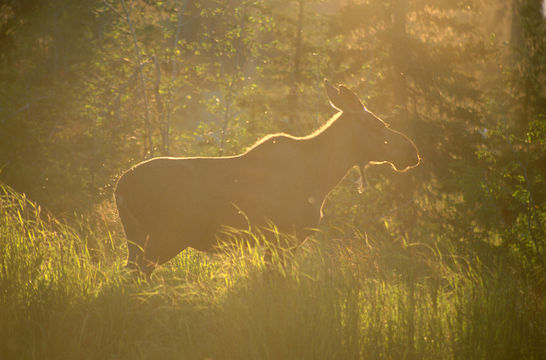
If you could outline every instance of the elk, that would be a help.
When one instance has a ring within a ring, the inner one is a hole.
[[[168,261],[188,247],[214,253],[224,227],[247,228],[249,222],[257,227],[273,223],[279,231],[294,234],[299,238],[307,236],[310,230],[317,227],[322,217],[322,208],[329,193],[355,165],[361,169],[369,164],[389,163],[398,173],[419,165],[420,159],[416,146],[407,136],[392,129],[365,107],[356,94],[343,85],[336,87],[325,81],[326,92],[332,106],[339,111],[327,123],[310,135],[301,138],[280,133],[266,136],[240,155],[220,157],[159,157],[142,162],[132,167],[121,176],[115,188],[115,197],[119,215],[126,234],[128,246],[128,266],[137,269],[148,277],[156,267]]]

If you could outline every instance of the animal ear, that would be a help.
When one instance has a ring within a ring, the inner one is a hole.
[[[346,87],[340,84],[339,89],[339,96],[344,107],[343,111],[352,112],[359,112],[363,110],[364,106],[357,95],[352,91]]]
[[[364,109],[364,105],[360,101],[357,95],[346,87],[341,85],[337,88],[329,83],[326,79],[325,84],[327,94],[330,102],[333,107],[339,110],[346,112],[359,112]]]
[[[327,80],[325,78],[324,83],[329,101],[332,106],[333,107],[339,110],[343,110],[339,95],[339,89],[334,86]]]

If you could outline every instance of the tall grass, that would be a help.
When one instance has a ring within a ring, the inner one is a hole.
[[[252,242],[260,242],[260,236],[246,231],[231,235],[238,240],[226,245],[220,255],[208,255],[189,250],[156,271],[149,282],[142,281],[123,270],[125,251],[121,235],[94,224],[95,229],[84,219],[76,226],[67,226],[44,214],[39,207],[3,186],[0,205],[0,359],[405,359],[546,359],[546,323],[545,298],[540,285],[501,263],[486,266],[475,257],[470,261],[446,246],[441,250],[420,244],[376,243],[364,237],[349,239],[328,239],[320,235],[298,248],[284,251],[281,256],[273,251],[272,264],[264,260],[265,248],[247,246]],[[289,242],[278,234],[284,244]]]

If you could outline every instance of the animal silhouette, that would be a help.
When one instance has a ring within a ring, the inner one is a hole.
[[[240,155],[221,157],[160,157],[141,162],[124,173],[117,183],[115,190],[116,205],[128,240],[128,266],[135,267],[149,277],[155,267],[166,262],[188,247],[207,252],[214,251],[223,227],[247,228],[249,222],[255,226],[265,226],[271,222],[282,232],[292,233],[299,238],[306,237],[311,229],[317,227],[322,216],[322,208],[329,193],[353,167],[388,162],[397,171],[404,171],[419,164],[420,160],[416,146],[407,136],[392,129],[363,105],[356,94],[344,86],[336,87],[325,81],[326,91],[331,105],[340,111],[323,126],[308,136],[298,137],[282,134],[266,136]]]

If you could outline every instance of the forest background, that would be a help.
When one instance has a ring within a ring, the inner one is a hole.
[[[368,108],[414,140],[424,161],[417,169],[397,175],[387,166],[376,166],[367,170],[362,195],[357,192],[358,173],[351,173],[328,199],[322,231],[326,237],[383,249],[383,256],[407,256],[409,267],[417,267],[411,244],[421,244],[441,255],[446,251],[473,266],[486,266],[484,272],[499,280],[511,276],[515,316],[530,315],[520,326],[522,343],[512,346],[539,359],[544,353],[545,323],[530,314],[545,314],[546,124],[546,23],[541,2],[536,0],[387,0],[383,1],[281,0],[86,0],[4,0],[0,6],[0,181],[5,183],[4,204],[23,193],[51,215],[78,230],[93,263],[93,251],[104,250],[104,238],[121,247],[123,236],[113,207],[112,190],[118,176],[135,163],[156,156],[220,156],[238,154],[264,135],[275,131],[304,136],[325,122],[335,112],[329,105],[322,85],[323,79],[346,85],[360,95]],[[11,277],[4,252],[2,279]],[[10,294],[2,292],[4,305],[18,302]],[[8,354],[18,346],[6,344],[3,351]]]

